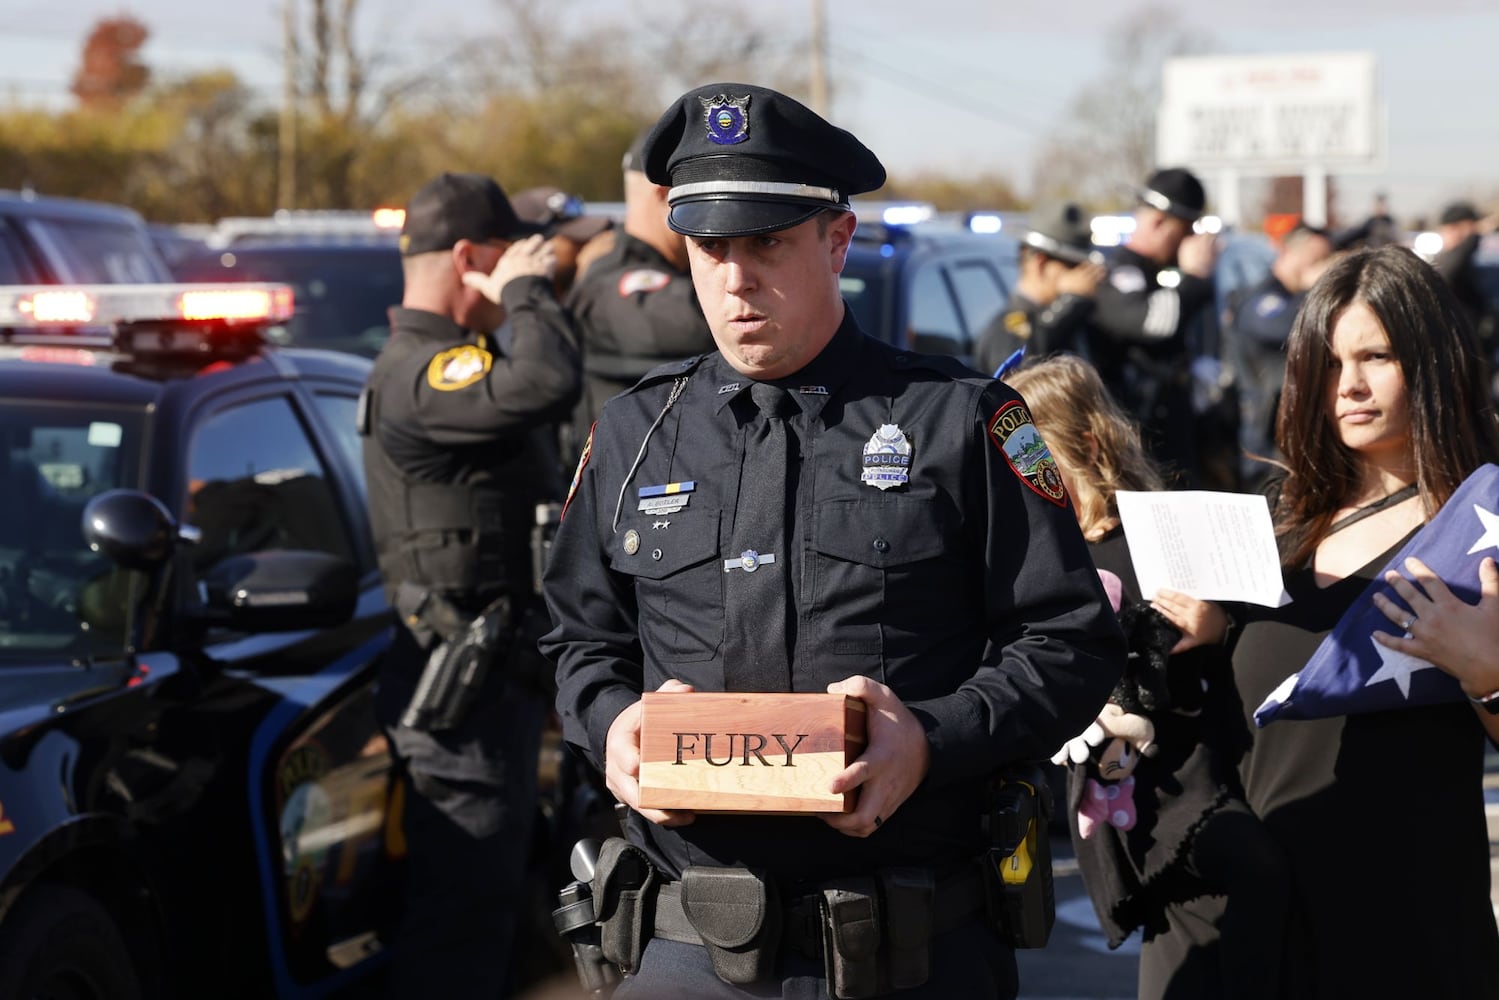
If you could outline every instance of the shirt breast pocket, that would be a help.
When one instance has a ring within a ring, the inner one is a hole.
[[[646,658],[666,663],[692,662],[713,659],[722,643],[724,631],[723,571],[720,557],[718,512],[696,511],[692,517],[673,516],[669,528],[656,529],[657,521],[624,522],[616,535],[611,568],[633,578],[639,617],[639,636]]]
[[[898,496],[830,500],[817,503],[813,536],[816,614],[820,650],[845,655],[891,654],[894,639],[916,633],[950,611],[951,588],[956,583],[944,569],[941,558],[952,546],[950,522],[939,501]]]

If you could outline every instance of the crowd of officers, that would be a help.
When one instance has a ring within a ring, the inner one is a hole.
[[[1288,233],[1268,276],[1214,317],[1215,237],[1193,232],[1208,199],[1187,169],[1159,169],[1142,184],[1130,238],[1107,260],[1094,249],[1088,217],[1076,204],[1037,209],[1024,237],[1015,295],[976,346],[976,371],[865,339],[837,296],[837,278],[854,226],[847,198],[883,184],[883,167],[862,143],[783,95],[743,85],[716,85],[686,94],[624,154],[625,220],[611,226],[553,187],[508,197],[488,176],[443,173],[411,196],[401,240],[406,289],[360,410],[373,525],[387,594],[405,626],[381,676],[381,705],[406,781],[405,831],[411,862],[390,995],[495,998],[517,985],[510,949],[525,892],[540,731],[555,699],[565,740],[630,811],[626,834],[606,856],[676,886],[686,872],[751,873],[753,890],[705,877],[701,907],[747,905],[777,885],[787,912],[813,898],[810,927],[780,953],[754,950],[755,927],[721,948],[683,912],[639,912],[606,926],[605,951],[629,972],[622,993],[735,996],[767,976],[783,979],[785,995],[877,996],[901,986],[916,995],[1014,996],[1014,964],[979,920],[983,896],[953,864],[976,847],[979,792],[997,763],[1044,758],[1091,719],[1119,675],[1122,641],[1058,482],[1023,471],[1025,404],[992,375],[1017,353],[1077,352],[1097,367],[1179,486],[1244,487],[1247,453],[1270,458],[1280,352],[1299,304],[1339,239],[1307,225]],[[638,809],[638,698],[664,685],[668,690],[845,690],[871,706],[868,759],[838,780],[862,791],[859,810],[813,829],[800,819],[685,816]],[[936,911],[910,925],[906,966],[860,958],[861,947],[899,931],[862,891],[899,870]],[[1469,281],[1481,218],[1465,205],[1452,209],[1451,281]],[[566,501],[542,591],[537,544],[551,529],[539,512]],[[641,879],[599,906],[628,910]],[[1224,330],[1216,358],[1203,351],[1210,321]],[[751,500],[775,513],[768,527],[745,511]],[[881,439],[903,460],[872,458]]]

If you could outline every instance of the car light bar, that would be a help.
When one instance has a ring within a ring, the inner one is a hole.
[[[0,328],[29,329],[182,321],[218,321],[229,324],[262,324],[284,322],[292,316],[295,295],[289,285],[244,283],[224,285],[167,284],[64,286],[0,286]]]

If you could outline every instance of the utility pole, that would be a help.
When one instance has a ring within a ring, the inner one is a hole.
[[[811,0],[811,51],[810,82],[812,109],[825,118],[830,117],[830,98],[827,74],[827,36],[824,0]]]
[[[296,0],[282,0],[283,10],[283,92],[279,123],[277,206],[284,209],[294,209],[296,204],[297,122],[299,54],[296,10]]]

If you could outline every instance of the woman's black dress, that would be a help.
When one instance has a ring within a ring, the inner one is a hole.
[[[1453,704],[1308,721],[1276,721],[1253,733],[1254,744],[1239,767],[1249,803],[1287,855],[1293,887],[1284,975],[1291,997],[1342,998],[1346,997],[1499,998],[1499,939],[1490,898],[1490,853],[1482,792],[1484,732],[1470,705]],[[1405,538],[1353,575],[1322,589],[1309,568],[1285,574],[1292,603],[1280,609],[1246,607],[1232,666],[1247,719],[1280,682],[1305,664],[1326,634],[1402,544]]]

